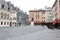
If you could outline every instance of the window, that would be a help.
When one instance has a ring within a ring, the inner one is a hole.
[[[44,18],[45,20],[45,17]]]
[[[8,1],[7,3],[8,7],[10,5]]]
[[[22,13],[21,14],[22,16]]]
[[[45,17],[40,17],[43,19],[45,19]]]
[[[39,19],[39,15],[37,15],[36,19]]]
[[[10,7],[8,7],[8,12],[10,9]]]
[[[4,17],[5,15],[4,19],[6,19],[6,12],[5,14]]]
[[[41,17],[42,19],[44,18],[42,17]]]
[[[50,20],[49,18],[48,20]]]
[[[3,18],[3,16],[0,17]]]
[[[16,20],[15,16],[13,19],[14,20]]]
[[[57,13],[54,15],[57,16]]]
[[[6,22],[4,22],[4,25],[6,25]]]
[[[1,22],[1,25],[3,25],[3,22]]]
[[[50,14],[52,14],[51,12]]]
[[[36,19],[39,19],[39,13],[40,12],[36,13]]]
[[[45,23],[45,20],[44,21]]]
[[[1,8],[4,8],[4,5],[1,5]]]
[[[1,18],[3,18],[3,12],[1,12]]]
[[[44,20],[41,21],[44,22]]]
[[[48,17],[51,18],[51,16]]]
[[[9,19],[12,20],[12,18]]]
[[[9,14],[6,14],[6,19],[9,19]]]

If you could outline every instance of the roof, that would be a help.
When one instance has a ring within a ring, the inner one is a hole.
[[[57,1],[58,0],[55,0],[54,4],[53,4],[52,8],[56,5]]]
[[[29,12],[39,12],[43,11],[44,12],[46,10],[29,10]]]
[[[6,1],[4,0],[0,0],[0,4],[6,4]]]

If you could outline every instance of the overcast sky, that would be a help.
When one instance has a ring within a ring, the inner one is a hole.
[[[8,1],[12,1],[10,2],[24,11],[28,11],[35,8],[38,9],[42,9],[46,6],[52,7],[53,4],[55,0],[5,0]]]

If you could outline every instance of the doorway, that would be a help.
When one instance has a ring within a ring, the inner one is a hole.
[[[33,21],[34,21],[33,17],[32,20]]]
[[[10,22],[10,26],[12,26],[12,22]]]

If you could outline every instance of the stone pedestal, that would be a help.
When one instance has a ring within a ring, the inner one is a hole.
[[[31,25],[34,26],[34,22],[31,22]]]

